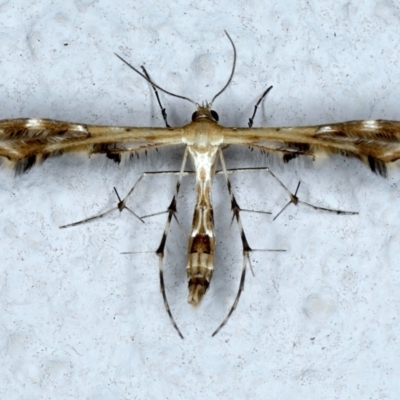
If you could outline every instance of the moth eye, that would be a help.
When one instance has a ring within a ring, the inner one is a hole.
[[[194,112],[192,115],[192,121],[196,121],[195,120],[197,116],[197,112]]]
[[[218,122],[219,118],[219,117],[218,113],[213,110],[211,110],[211,115],[213,119],[217,122]]]

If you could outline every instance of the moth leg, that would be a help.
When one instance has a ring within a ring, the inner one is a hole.
[[[163,214],[169,213],[169,212],[171,205],[167,208],[167,210],[157,212],[145,215],[140,217],[142,220]],[[177,217],[176,212],[174,212],[173,215],[174,218],[181,230],[183,234],[187,236],[178,218]],[[181,171],[170,171],[166,172],[162,172],[162,174],[169,175],[181,175]],[[182,177],[184,177],[190,175],[194,175],[194,171],[186,171],[182,172]],[[161,172],[153,172],[151,173],[147,173],[150,174],[160,174]]]
[[[273,87],[274,86],[269,86],[271,87],[268,87],[259,99],[254,107],[254,111],[252,116],[253,117],[249,118],[248,127],[251,128],[252,128],[255,116],[259,105],[264,98]]]
[[[144,172],[136,182],[122,201],[116,188],[114,187],[115,192],[119,201],[117,206],[103,213],[87,218],[83,220],[61,226],[60,225],[60,229],[80,225],[94,220],[99,219],[104,217],[113,211],[118,210],[121,212],[126,209],[142,222],[144,223],[144,218],[158,214],[154,214],[142,217],[139,216],[129,208],[126,204],[127,200],[131,195],[136,187],[140,182],[144,178],[153,175],[158,175],[163,174],[161,175],[177,174],[177,172],[161,171],[156,172]],[[182,175],[184,176],[190,174],[190,172],[184,172]]]
[[[236,308],[241,294],[244,289],[245,277],[246,275],[247,263],[251,263],[250,262],[249,252],[245,253],[244,253],[242,269],[241,277],[238,291],[234,302],[230,310],[225,318],[216,330],[213,332],[212,337],[214,337],[222,328],[225,325]]]
[[[174,319],[171,311],[169,305],[166,294],[163,273],[164,273],[163,264],[165,246],[170,227],[171,222],[177,211],[176,206],[176,199],[178,195],[183,177],[186,173],[184,171],[186,165],[188,152],[187,147],[186,149],[183,158],[182,164],[177,183],[176,182],[175,192],[172,200],[168,208],[168,215],[167,220],[161,240],[159,246],[156,251],[159,261],[160,287],[164,302],[165,307],[168,314],[170,318],[171,322],[181,338],[181,339],[185,339],[178,327]]]
[[[128,207],[127,208],[126,203],[127,199],[133,191],[137,184],[141,181],[144,176],[146,176],[146,173],[144,173],[135,184],[124,199],[122,201],[121,199],[118,192],[116,188],[114,186],[114,190],[116,194],[119,201],[116,207],[113,208],[103,213],[87,218],[83,220],[68,224],[58,227],[61,229],[75,226],[83,224],[94,220],[99,219],[104,217],[110,213],[118,209],[121,213],[124,209],[126,209],[130,212],[143,223],[144,223],[143,219],[140,217]]]
[[[355,215],[359,212],[352,211],[348,211],[317,206],[314,205],[301,200],[299,198],[297,195],[301,182],[300,180],[298,184],[294,194],[274,175],[274,173],[267,167],[263,169],[269,173],[279,184],[289,195],[290,199],[289,201],[274,218],[275,221],[279,215],[292,203],[297,206],[298,204],[302,204],[317,210],[335,213],[335,214],[348,215]]]
[[[296,205],[302,204],[317,210],[325,211],[343,215],[357,215],[359,212],[352,211],[348,211],[317,206],[306,202],[299,199],[297,195],[301,182],[298,183],[295,193],[292,193],[272,171],[267,167],[256,167],[254,168],[242,168],[230,170],[225,171],[229,174],[233,172],[244,172],[265,171],[269,173],[289,195],[290,200],[273,219],[274,220],[292,203]],[[262,211],[255,211],[251,210],[241,209],[241,211],[250,212],[265,213],[269,213]],[[217,171],[216,174],[226,173],[223,171]]]
[[[159,270],[160,288],[163,298],[165,308],[168,315],[170,319],[172,324],[181,338],[181,339],[185,339],[184,338],[173,317],[168,301],[166,294],[164,279],[164,270],[163,266],[164,252],[165,245],[166,243],[167,235],[169,231],[171,221],[176,212],[176,194],[175,194],[171,203],[168,209],[168,217],[164,232],[159,246],[156,252],[159,259]]]
[[[237,168],[233,169],[227,169],[226,171],[220,170],[215,173],[217,175],[226,174],[224,173],[230,174],[240,172],[251,172],[258,171],[261,169],[259,168]],[[259,210],[255,210],[245,209],[238,206],[240,211],[243,212],[255,213],[264,214],[272,214],[271,212],[267,211]],[[235,216],[236,215],[233,215],[232,222]]]
[[[141,66],[142,69],[149,82],[151,83],[153,89],[158,103],[161,110],[162,116],[164,121],[167,128],[171,128],[167,121],[167,115],[166,110],[162,105],[157,89],[152,83],[152,81],[147,71],[144,66]]]
[[[220,159],[222,167],[222,171],[217,171],[216,174],[224,174],[226,180],[229,193],[231,200],[231,207],[233,214],[233,219],[236,219],[240,233],[242,243],[243,259],[241,278],[237,294],[233,304],[224,320],[213,333],[212,336],[215,336],[223,327],[225,325],[236,308],[243,290],[245,281],[247,266],[249,266],[252,273],[254,275],[250,257],[250,252],[259,251],[285,251],[287,250],[254,249],[250,248],[243,227],[240,216],[240,211],[244,211],[262,213],[270,214],[269,212],[261,211],[257,211],[241,209],[237,202],[232,190],[231,184],[227,174],[235,172],[250,172],[259,170],[262,168],[246,168],[227,170],[221,148],[220,151]]]
[[[253,251],[250,247],[247,240],[242,224],[240,216],[240,208],[238,204],[232,191],[230,180],[229,180],[225,162],[223,156],[221,148],[219,152],[222,169],[225,176],[227,185],[231,200],[231,207],[233,214],[233,218],[236,218],[239,230],[242,243],[243,259],[242,271],[239,288],[234,302],[231,308],[226,317],[212,335],[215,336],[222,328],[227,322],[234,311],[239,301],[240,296],[244,288],[244,284],[245,280],[247,265],[249,265],[253,273],[249,253]]]
[[[122,201],[119,195],[115,188],[114,189],[117,195],[119,202],[117,206],[101,214],[70,224],[61,226],[60,228],[64,228],[81,224],[100,218],[102,218],[113,211],[118,209],[121,213],[125,208],[132,212],[137,218],[143,222],[143,218],[149,217],[160,213],[153,214],[143,217],[139,217],[128,208],[125,203],[136,187],[143,178],[150,175],[169,174],[179,175],[178,180],[173,198],[168,208],[168,218],[160,244],[156,252],[159,258],[159,268],[160,286],[166,310],[174,327],[182,339],[184,338],[177,325],[174,319],[170,309],[166,294],[163,272],[163,266],[164,250],[169,229],[172,217],[176,217],[176,198],[178,194],[183,177],[193,173],[184,171],[187,158],[187,150],[185,150],[181,171],[177,172],[175,171],[169,172],[146,172],[142,174]]]

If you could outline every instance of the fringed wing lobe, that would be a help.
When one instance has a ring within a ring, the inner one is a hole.
[[[31,167],[44,161],[48,158],[61,155],[70,152],[83,153],[89,156],[93,154],[104,154],[115,162],[121,162],[121,155],[131,156],[141,151],[159,147],[181,143],[180,130],[169,130],[165,128],[138,128],[84,125],[44,119],[17,119],[0,121],[0,157],[6,158],[18,174],[28,171]]]
[[[386,164],[400,159],[400,121],[368,120],[366,121],[356,121],[327,125],[303,127],[271,128],[241,129],[226,129],[225,136],[225,144],[241,144],[256,148],[266,152],[281,152],[285,163],[301,155],[316,157],[323,154],[327,155],[334,154],[358,158],[366,163],[373,172],[383,176],[387,175]]]
[[[315,136],[316,139],[334,143],[334,146],[330,145],[327,150],[333,153],[338,153],[345,156],[351,156],[356,157],[364,161],[370,168],[374,172],[382,176],[387,176],[387,170],[386,164],[397,161],[400,157],[400,122],[395,121],[375,120],[369,120],[365,121],[354,121],[346,123],[323,126],[319,128]],[[350,145],[349,149],[342,149],[343,146]]]
[[[51,149],[51,147],[60,143],[88,137],[87,128],[83,125],[72,124],[48,120],[34,119],[19,119],[17,120],[6,120],[0,121],[0,156],[7,158],[11,163],[17,173],[22,173],[28,171],[31,167],[37,163],[41,163],[49,157],[61,155],[64,151],[61,149]]]

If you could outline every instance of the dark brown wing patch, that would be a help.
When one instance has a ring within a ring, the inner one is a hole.
[[[267,153],[280,153],[286,163],[300,156],[310,156],[313,160],[321,156],[337,154],[348,157],[354,157],[363,161],[373,172],[383,176],[387,176],[387,164],[400,159],[400,122],[381,120],[368,120],[364,121],[353,121],[329,125],[297,127],[238,129],[230,128],[226,130],[226,143],[230,145],[245,145],[253,148],[257,148]]]
[[[40,119],[17,119],[0,121],[0,161],[2,157],[8,160],[8,164],[19,174],[26,172],[36,165],[41,163],[50,157],[59,156],[69,152],[82,153],[90,157],[93,154],[104,154],[113,161],[119,163],[123,160],[132,158],[141,152],[173,144],[179,141],[179,137],[164,143],[153,133],[158,128],[138,128],[103,126],[97,126],[68,123],[59,121]],[[171,132],[165,129],[161,132]],[[147,141],[147,135],[151,141]]]
[[[59,156],[63,154],[64,150],[56,147],[60,143],[72,142],[77,139],[90,136],[85,125],[77,124],[71,124],[64,122],[40,119],[18,119],[14,120],[6,120],[0,121],[0,156],[4,157],[9,160],[17,175],[30,170],[34,165],[39,164],[50,157]]]

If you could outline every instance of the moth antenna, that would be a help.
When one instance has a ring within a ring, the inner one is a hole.
[[[150,83],[153,86],[157,88],[167,94],[181,99],[186,100],[192,103],[197,107],[197,103],[187,97],[175,94],[164,89],[158,85],[156,84],[137,69],[134,67],[128,62],[116,53],[114,53],[117,57],[138,74],[144,79]]]
[[[234,54],[233,63],[231,73],[229,78],[227,82],[223,88],[214,96],[210,104],[212,105],[217,97],[224,92],[231,82],[235,71],[236,63],[236,57],[237,53],[236,52],[236,48],[233,41],[230,36],[225,29],[224,31],[232,45]]]

